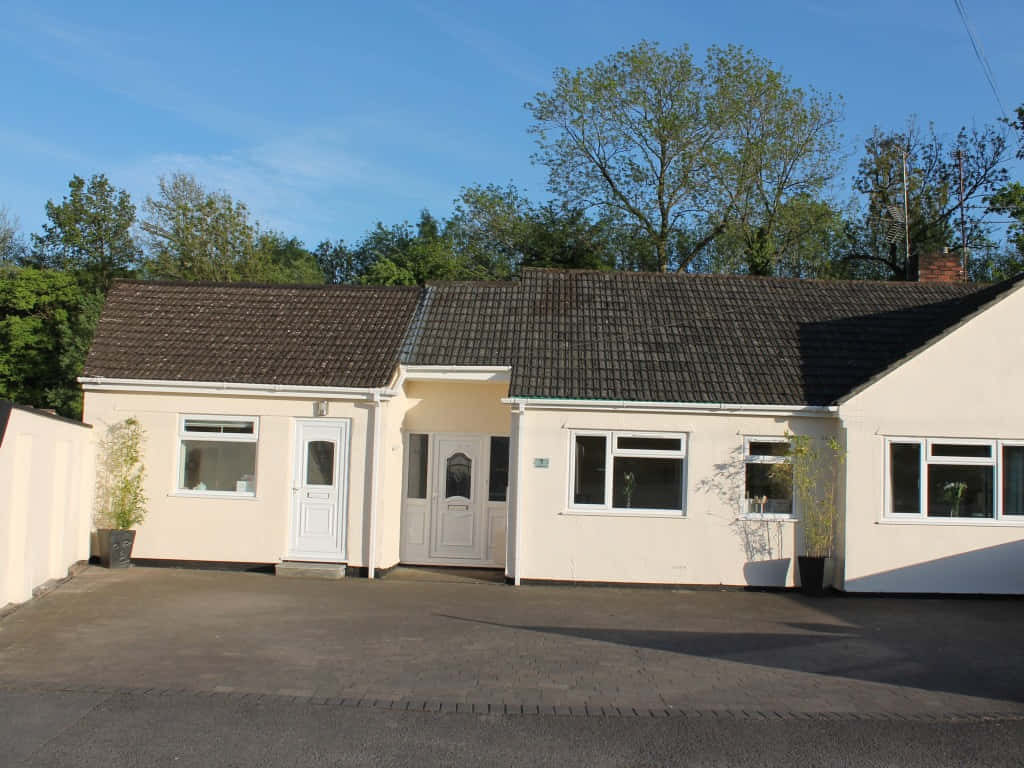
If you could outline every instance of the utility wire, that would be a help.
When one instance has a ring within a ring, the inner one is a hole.
[[[963,0],[953,0],[968,34],[976,57],[989,84],[1003,117],[1009,120],[998,90],[993,72],[979,40],[969,20],[966,8]]]

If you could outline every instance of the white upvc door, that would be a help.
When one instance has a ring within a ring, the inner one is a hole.
[[[486,543],[486,514],[484,478],[481,460],[484,454],[482,437],[475,435],[436,436],[434,456],[434,479],[432,499],[432,528],[430,544],[430,557],[447,559],[484,560]]]
[[[292,487],[293,501],[289,559],[322,562],[345,562],[345,544],[349,425],[348,420],[311,419],[296,421],[296,440]]]

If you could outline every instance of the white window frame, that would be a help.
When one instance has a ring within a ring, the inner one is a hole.
[[[196,490],[183,487],[184,473],[182,444],[184,440],[209,442],[252,443],[256,444],[256,459],[255,478],[256,488],[260,488],[259,477],[259,438],[260,418],[256,416],[248,416],[217,414],[180,414],[178,427],[176,470],[174,482],[174,495],[219,498],[256,498],[257,491],[234,491]],[[237,433],[186,432],[186,423],[189,421],[253,423],[253,434]]]
[[[759,512],[751,512],[746,495],[746,464],[792,464],[792,459],[789,455],[773,456],[755,456],[750,454],[750,443],[761,443],[789,444],[789,439],[784,436],[775,436],[744,436],[743,445],[743,460],[744,470],[742,480],[743,485],[740,515],[742,519],[791,521],[797,519],[796,501],[795,494],[791,491],[791,510],[789,514],[783,514]]]
[[[907,522],[936,525],[1024,525],[1024,515],[1005,516],[1003,512],[1003,447],[1024,446],[1024,440],[1011,440],[972,438],[939,438],[884,436],[884,447],[883,520],[891,522]],[[928,496],[927,469],[930,464],[939,465],[978,466],[993,466],[993,516],[981,518],[953,518],[928,516]],[[920,496],[918,513],[897,513],[892,511],[891,448],[892,444],[916,444],[920,446],[919,474]],[[933,456],[933,446],[937,444],[982,445],[991,446],[991,457]]]
[[[567,514],[646,517],[686,517],[689,433],[679,432],[625,431],[590,429],[573,429],[568,431],[569,439],[569,451],[567,491]],[[680,507],[676,509],[620,508],[612,505],[614,476],[613,469],[615,457],[646,458],[671,458],[682,460]],[[605,437],[605,483],[603,504],[583,504],[575,502],[576,437]],[[659,439],[677,439],[681,442],[679,450],[663,450],[617,449],[618,437],[654,438]]]

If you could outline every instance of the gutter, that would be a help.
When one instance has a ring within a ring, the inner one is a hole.
[[[529,398],[511,397],[502,399],[502,403],[526,408],[546,410],[650,412],[662,413],[781,416],[785,415],[826,418],[835,418],[838,414],[839,406],[783,405],[728,403],[664,402],[652,401],[600,400],[558,398]]]
[[[173,393],[260,396],[321,399],[369,400],[376,398],[390,399],[398,394],[397,390],[388,388],[326,387],[274,384],[261,384],[234,382],[215,382],[131,379],[82,376],[77,379],[85,392],[104,392]]]

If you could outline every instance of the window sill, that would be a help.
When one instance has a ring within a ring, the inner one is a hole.
[[[609,517],[640,518],[665,518],[686,519],[685,511],[673,510],[641,510],[597,509],[570,508],[558,513],[565,516],[579,516],[584,517],[588,516]]]
[[[786,522],[795,523],[799,522],[799,518],[791,515],[767,514],[741,514],[736,518],[742,521],[775,522]]]
[[[193,491],[179,490],[168,494],[168,498],[197,498],[218,499],[237,500],[258,501],[259,497],[254,493],[223,492],[211,491]]]
[[[986,518],[922,518],[918,519],[908,518],[884,518],[875,522],[876,525],[940,526],[966,527],[1024,528],[1024,519],[1009,519],[1004,517],[1000,519]]]

